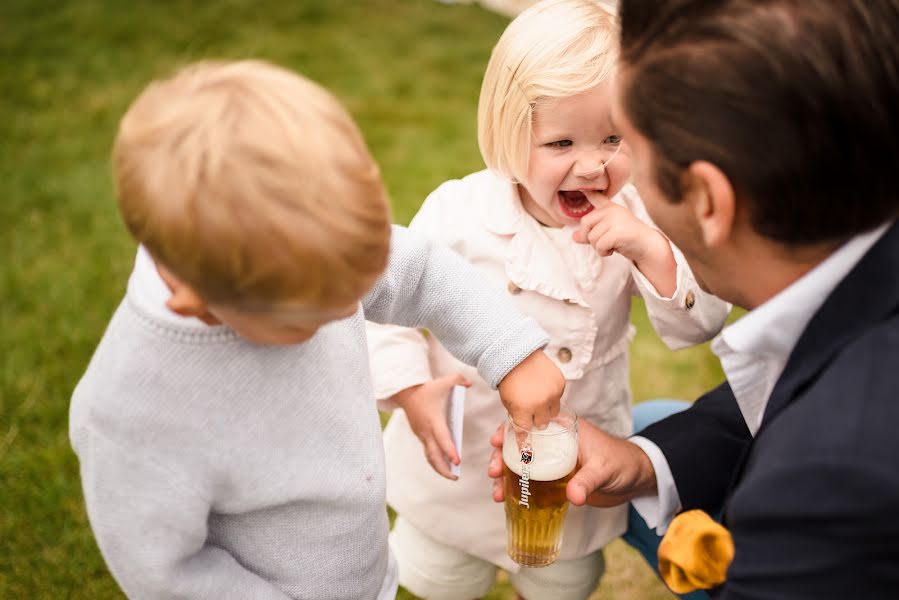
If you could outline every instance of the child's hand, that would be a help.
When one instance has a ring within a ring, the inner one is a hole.
[[[579,243],[590,243],[600,256],[606,257],[616,252],[635,263],[641,262],[654,252],[658,252],[658,243],[665,240],[660,233],[636,217],[629,209],[595,193],[586,192],[594,209],[583,217],[580,222],[580,228],[574,235],[574,240]]]
[[[398,392],[393,398],[397,405],[404,409],[411,428],[423,444],[426,458],[434,470],[442,476],[452,480],[459,478],[449,470],[449,461],[458,466],[460,459],[452,439],[447,420],[447,405],[452,388],[456,385],[471,386],[470,382],[460,373],[442,377]]]
[[[606,257],[616,252],[629,259],[652,284],[663,297],[670,297],[676,290],[676,275],[677,267],[673,253],[666,237],[659,231],[640,220],[627,208],[613,202],[597,193],[585,192],[595,208],[582,218],[580,228],[573,236],[574,242],[590,244],[600,256]]]
[[[560,400],[565,388],[565,379],[558,367],[546,355],[541,349],[529,356],[506,375],[500,382],[498,386],[501,400],[515,423],[524,428],[542,427],[548,424],[551,418],[558,414],[560,407]]]

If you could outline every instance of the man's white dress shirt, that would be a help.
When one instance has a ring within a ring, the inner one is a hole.
[[[811,319],[832,292],[893,223],[887,223],[867,233],[856,236],[822,262],[782,291],[722,331],[713,341],[711,348],[718,357],[750,432],[754,436],[759,428],[772,391],[784,368],[794,347]],[[647,438],[635,436],[630,439],[647,453],[655,469],[658,494],[636,498],[631,502],[650,528],[654,527],[659,535],[664,534],[670,522],[681,508],[680,500],[670,468],[661,450]]]

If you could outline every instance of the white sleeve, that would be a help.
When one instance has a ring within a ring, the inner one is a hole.
[[[628,440],[641,448],[648,456],[653,466],[655,472],[657,485],[657,495],[634,498],[631,503],[650,528],[655,528],[658,535],[663,535],[674,517],[681,508],[679,496],[670,467],[659,447],[646,438],[639,436],[633,436]]]
[[[632,266],[632,276],[634,284],[634,293],[644,299],[649,319],[658,335],[670,349],[679,349],[707,341],[720,332],[731,309],[730,304],[702,290],[698,284],[682,252],[669,241],[676,263],[676,289],[670,298],[663,297],[636,266]],[[634,215],[651,226],[655,227],[638,194],[632,186],[628,186],[618,195]]]
[[[428,343],[423,333],[417,329],[367,322],[366,326],[372,382],[379,409],[383,411],[390,411],[397,408],[390,398],[398,392],[410,387],[428,382],[432,379],[428,353]]]
[[[184,477],[160,467],[143,456],[135,456],[98,434],[82,432],[79,445],[80,471],[89,520],[102,554],[114,577],[128,597],[156,600],[183,598],[217,598],[236,597],[266,600],[289,600],[289,596],[266,580],[246,569],[226,551],[206,543],[210,501]]]

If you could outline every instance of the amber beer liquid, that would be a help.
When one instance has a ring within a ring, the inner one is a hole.
[[[561,546],[563,525],[568,506],[566,487],[574,472],[577,458],[577,420],[574,412],[564,407],[555,421],[543,430],[522,430],[511,422],[507,423],[503,447],[507,551],[512,560],[524,566],[537,567],[550,565],[558,558]]]

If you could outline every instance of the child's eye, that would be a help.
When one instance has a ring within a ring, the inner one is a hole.
[[[573,145],[573,141],[566,139],[560,140],[548,143],[548,146],[556,148],[565,148],[569,147]]]
[[[604,144],[615,146],[619,146],[622,141],[621,136],[617,135],[611,135],[604,140]]]

